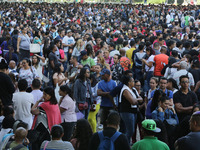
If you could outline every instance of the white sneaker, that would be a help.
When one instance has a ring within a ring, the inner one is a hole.
[[[98,127],[98,129],[102,130],[103,129],[103,125],[101,123]]]

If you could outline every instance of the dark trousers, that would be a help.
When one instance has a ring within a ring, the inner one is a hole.
[[[19,61],[21,61],[25,58],[30,58],[30,50],[19,49]]]
[[[70,140],[74,130],[74,128],[76,124],[76,122],[65,122],[61,123],[62,128],[63,126],[64,132],[64,136],[62,138],[63,141],[69,141]]]
[[[100,123],[103,124],[104,128],[106,127],[106,121],[108,116],[110,112],[114,111],[115,110],[111,107],[101,107],[100,110]]]

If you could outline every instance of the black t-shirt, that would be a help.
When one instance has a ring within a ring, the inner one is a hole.
[[[191,69],[190,67],[189,71],[193,76],[195,83],[196,84],[199,80],[200,82],[200,69]]]
[[[198,101],[197,97],[195,93],[191,91],[188,91],[187,95],[181,92],[183,91],[180,90],[176,92],[173,96],[173,98],[174,104],[179,103],[181,103],[183,107],[187,107],[192,106],[196,103],[198,102]],[[187,115],[189,114],[183,113],[177,113],[177,114],[179,118],[179,120],[181,120]]]
[[[54,63],[54,65],[58,63],[58,59],[54,53],[52,52],[50,52],[49,55],[49,65],[52,70],[51,63],[52,60]]]
[[[115,149],[116,150],[130,150],[130,145],[129,147],[128,141],[125,135],[123,134],[121,134],[116,140],[114,143]],[[89,148],[89,150],[97,150],[100,143],[100,141],[99,136],[97,131],[92,137],[90,141]],[[109,127],[108,127],[104,129],[103,134],[103,135],[108,137],[112,137],[116,131],[116,129]]]
[[[4,106],[12,105],[13,102],[12,101],[13,93],[15,92],[15,88],[9,76],[6,74],[2,72],[0,72],[0,98]]]

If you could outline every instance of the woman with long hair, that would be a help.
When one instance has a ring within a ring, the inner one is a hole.
[[[32,107],[31,112],[35,117],[33,123],[32,129],[36,128],[40,121],[38,117],[38,115],[41,115],[41,112],[45,117],[46,121],[43,125],[48,129],[51,130],[52,126],[56,124],[60,124],[61,122],[61,116],[59,108],[55,95],[54,89],[52,87],[48,87],[44,89],[43,93],[43,97],[38,101],[36,101],[35,105]],[[43,103],[39,105],[42,101]]]
[[[61,114],[62,123],[61,125],[63,126],[64,130],[64,135],[62,139],[65,141],[69,141],[73,132],[75,125],[77,121],[77,118],[75,110],[76,106],[76,104],[74,100],[72,99],[71,90],[67,85],[63,85],[60,87],[59,94],[61,97],[60,101],[59,102],[59,106]]]
[[[72,56],[74,56],[78,57],[78,61],[82,60],[81,59],[80,54],[80,52],[84,50],[84,41],[82,39],[78,39],[76,43],[75,42],[75,46],[72,53]]]
[[[103,69],[107,69],[110,70],[110,65],[105,62],[105,58],[101,56],[98,56],[97,59],[97,63],[102,65]]]
[[[64,69],[63,65],[61,63],[57,63],[59,64],[56,64],[54,69],[53,78],[54,87],[56,87],[57,83],[59,87],[60,86],[66,84],[66,82],[68,79],[69,78],[65,77],[64,72],[63,74]]]
[[[91,83],[89,79],[90,75],[90,73],[89,69],[84,67],[84,68],[81,69],[80,72],[78,79],[75,81],[74,88],[74,94],[73,92],[74,99],[77,103],[78,108],[82,114],[83,113],[85,115],[85,119],[87,119],[89,113],[90,107],[90,105],[93,101],[93,99],[91,87]]]
[[[138,101],[143,101],[143,99],[141,98],[137,98],[136,94],[133,91],[134,84],[134,80],[132,77],[128,76],[123,76],[122,78],[122,82],[124,85],[122,89],[121,90],[119,99],[120,107],[120,115],[122,120],[123,120],[125,127],[125,135],[126,135],[130,145],[131,143],[131,138],[133,135],[135,131],[135,127],[137,116],[137,107]]]
[[[147,105],[146,113],[146,117],[147,119],[151,119],[152,117],[152,113],[156,108],[157,106],[158,108],[158,104],[163,93],[163,91],[159,89],[157,89],[157,91],[156,89],[153,97],[152,100],[149,101]]]
[[[177,92],[179,88],[176,82],[173,78],[169,78],[168,81],[167,85],[167,89],[172,91],[173,93],[173,94]]]
[[[27,79],[26,80],[28,83],[28,87],[27,91],[30,92],[32,91],[31,88],[32,81],[36,78],[39,78],[39,76],[35,68],[36,67],[31,66],[31,62],[28,58],[24,58],[22,61],[22,67],[19,71],[19,76],[18,74],[19,80],[23,79]]]
[[[43,66],[47,64],[46,63],[45,58],[36,54],[32,56],[32,66],[34,66],[41,80],[43,77],[43,72],[42,74]]]
[[[89,142],[92,135],[93,134],[92,131],[91,127],[89,123],[86,119],[81,119],[77,121],[77,123],[75,131],[73,137],[70,142],[71,142],[75,150],[87,150],[88,148]]]

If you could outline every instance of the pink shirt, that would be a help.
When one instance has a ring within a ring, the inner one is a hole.
[[[62,122],[75,122],[77,121],[77,117],[75,112],[75,108],[76,106],[75,101],[73,101],[71,97],[68,95],[66,95],[62,101],[60,105],[60,107],[66,109],[66,111],[65,111],[61,114],[61,118]]]

